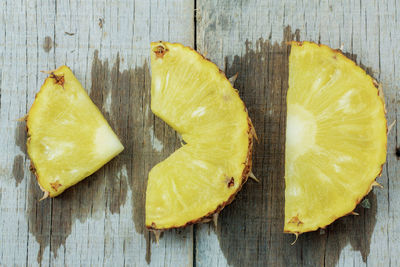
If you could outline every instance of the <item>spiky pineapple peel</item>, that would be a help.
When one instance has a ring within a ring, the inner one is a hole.
[[[152,69],[151,108],[153,112],[180,133],[186,144],[173,153],[170,157],[156,165],[149,174],[146,196],[146,227],[153,230],[161,230],[170,228],[183,227],[190,224],[208,221],[233,200],[235,195],[246,181],[251,172],[251,163],[252,141],[255,133],[245,107],[238,94],[217,66],[192,49],[179,44],[173,44],[166,42],[151,43],[151,65]]]
[[[36,176],[39,185],[44,193],[44,197],[54,197],[60,194],[66,189],[82,180],[96,171],[122,151],[124,147],[103,116],[69,68],[64,65],[56,70],[49,72],[49,76],[45,81],[35,99],[26,119],[28,135],[27,144],[27,150],[31,160],[31,169]]]
[[[356,206],[374,185],[380,185],[374,180],[381,174],[382,166],[386,160],[387,128],[382,90],[375,80],[338,50],[333,50],[327,46],[306,42],[292,42],[289,60],[289,88],[287,96],[287,120],[285,166],[285,217],[284,232],[298,234],[323,228],[342,216],[351,214]]]

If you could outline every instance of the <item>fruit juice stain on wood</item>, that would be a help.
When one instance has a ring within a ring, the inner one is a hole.
[[[156,126],[152,112],[142,112],[150,102],[150,76],[147,62],[143,66],[121,71],[119,55],[111,66],[107,60],[100,60],[98,51],[94,52],[91,70],[91,82],[90,97],[103,114],[120,139],[125,148],[123,152],[92,175],[55,198],[37,201],[42,197],[42,193],[37,184],[35,176],[31,173],[29,181],[28,208],[29,230],[38,242],[40,247],[37,257],[37,262],[40,263],[46,248],[50,247],[50,251],[56,258],[60,248],[64,247],[66,240],[71,233],[74,222],[78,220],[82,223],[92,219],[97,219],[120,213],[120,207],[126,204],[128,190],[132,191],[132,211],[136,232],[143,234],[150,248],[149,234],[144,225],[144,205],[147,174],[151,167],[161,159],[153,159],[152,153],[158,154],[151,147],[150,136],[145,132],[144,127]],[[16,132],[16,144],[26,153],[25,145],[26,139],[25,124],[21,123]],[[162,127],[154,127],[155,135],[161,140],[165,131]],[[147,258],[150,263],[150,249],[148,249]],[[103,242],[111,242],[107,236]],[[107,220],[104,223],[107,228]]]
[[[223,210],[219,220],[218,236],[221,248],[229,264],[235,266],[242,266],[250,263],[250,266],[264,265],[266,257],[274,265],[285,265],[291,257],[283,257],[279,258],[282,253],[282,245],[288,244],[289,248],[292,238],[283,234],[284,202],[284,150],[285,140],[286,98],[288,75],[288,60],[290,49],[286,42],[297,38],[288,27],[285,31],[285,39],[281,44],[273,43],[269,40],[260,39],[254,44],[256,48],[248,41],[244,44],[247,52],[242,56],[235,56],[231,65],[226,62],[225,71],[228,77],[238,73],[234,88],[238,89],[240,95],[247,107],[258,136],[259,142],[254,144],[253,161],[253,173],[260,179],[260,183],[249,181],[237,196],[237,200]],[[240,244],[238,247],[231,244]]]
[[[340,252],[337,248],[344,248],[349,242],[355,251],[360,251],[363,261],[366,262],[370,251],[370,245],[372,234],[374,230],[376,222],[377,202],[377,198],[374,192],[371,192],[364,198],[369,200],[370,204],[370,208],[364,208],[358,205],[355,210],[359,215],[355,217],[351,215],[338,219],[337,221],[327,228],[330,241],[327,244],[327,250],[339,251],[336,253],[331,253],[327,254],[325,259],[326,263],[335,262],[335,263],[339,260]]]
[[[16,186],[18,186],[22,180],[24,176],[24,157],[21,155],[17,155],[14,159],[13,168],[12,170],[13,176],[16,182]]]
[[[107,203],[111,212],[118,212],[121,205],[125,204],[128,187],[132,193],[131,207],[136,232],[144,235],[147,244],[146,261],[150,264],[151,254],[150,234],[146,229],[144,223],[145,213],[145,196],[148,171],[160,160],[161,154],[152,147],[152,139],[160,140],[167,145],[165,158],[172,151],[176,142],[163,140],[163,136],[170,136],[174,134],[172,129],[168,135],[168,127],[160,120],[156,119],[150,111],[150,89],[151,81],[148,63],[146,61],[143,66],[132,69],[120,70],[121,60],[118,55],[111,67],[107,60],[101,61],[96,50],[92,67],[92,89],[90,95],[96,105],[100,107],[105,117],[120,139],[125,148],[118,158],[126,168],[127,176],[125,180],[118,181],[112,178],[113,170],[118,166],[112,167],[106,171],[106,188],[108,188]],[[173,136],[172,140],[177,139]]]
[[[35,237],[40,247],[37,258],[38,263],[40,263],[45,249],[49,246],[52,254],[56,257],[60,247],[65,245],[66,240],[71,233],[72,229],[73,223],[78,220],[83,223],[88,219],[101,215],[106,208],[104,202],[105,183],[104,168],[102,168],[91,176],[67,190],[62,194],[56,198],[48,199],[39,202],[38,200],[42,197],[43,193],[38,187],[35,176],[31,174],[30,179],[28,199],[28,208],[29,230]]]
[[[17,122],[17,124],[15,130],[15,144],[20,148],[21,152],[25,154],[25,156],[27,152],[26,147],[26,137],[27,139],[26,127],[25,122]],[[18,186],[22,180],[24,176],[24,156],[22,155],[18,155],[14,157],[14,159],[12,173],[14,178],[16,182],[16,186]]]
[[[133,138],[133,136],[129,136],[128,130],[129,102],[129,88],[126,83],[129,83],[130,78],[119,72],[119,64],[120,60],[118,54],[114,65],[110,70],[108,60],[103,63],[99,60],[97,51],[95,51],[91,72],[92,84],[90,92],[90,97],[99,108],[110,125],[120,139],[125,148],[123,152],[116,158],[116,161],[112,161],[104,166],[104,179],[102,179],[105,185],[105,197],[109,211],[113,214],[119,212],[120,206],[124,205],[126,201],[127,191],[127,180],[130,175],[131,169],[131,164],[127,155],[130,151],[128,138]],[[117,175],[124,168],[125,175]],[[112,99],[107,101],[107,97]]]
[[[52,199],[47,199],[44,201],[39,202],[38,200],[42,197],[43,193],[38,186],[35,175],[32,172],[29,177],[28,185],[27,204],[27,214],[28,218],[29,232],[35,237],[36,241],[39,245],[39,250],[37,256],[37,263],[41,263],[44,251],[50,244],[52,212]],[[71,225],[68,219],[66,219],[64,227],[69,228],[67,227]],[[66,233],[69,235],[70,232]]]
[[[318,231],[302,234],[293,246],[291,244],[295,238],[293,235],[283,234],[284,216],[284,192],[285,188],[284,179],[286,112],[286,96],[288,88],[288,62],[290,51],[289,40],[301,41],[299,29],[293,33],[289,25],[283,32],[283,41],[279,44],[260,38],[255,44],[245,41],[246,54],[239,56],[235,56],[231,65],[226,58],[225,74],[229,77],[238,73],[234,88],[238,89],[240,95],[247,107],[259,138],[259,143],[255,142],[253,157],[253,171],[256,177],[260,178],[260,183],[248,182],[237,196],[237,200],[223,210],[219,220],[219,225],[216,231],[221,248],[229,265],[236,266],[248,265],[253,266],[263,265],[267,262],[274,266],[321,266],[325,264],[333,267],[338,262],[341,251],[350,243],[353,249],[361,252],[364,262],[368,257],[371,238],[376,222],[376,197],[372,192],[367,196],[371,203],[371,209],[356,208],[360,216],[347,216],[338,220],[328,227],[323,235]],[[351,59],[356,59],[356,55],[348,55]]]
[[[50,36],[46,36],[43,42],[43,45],[42,46],[44,51],[48,53],[52,48],[53,46],[53,41],[51,37]]]
[[[23,122],[17,122],[15,130],[15,143],[19,148],[22,153],[27,154],[26,142],[27,138],[27,130],[25,121]]]

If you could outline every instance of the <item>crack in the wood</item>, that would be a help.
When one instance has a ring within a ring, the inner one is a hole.
[[[198,20],[197,11],[198,13],[197,6],[197,0],[194,0],[194,9],[193,13],[194,19],[194,50],[197,50],[197,18]]]
[[[196,237],[197,227],[196,225],[193,225],[192,230],[193,228],[192,232],[193,238],[193,244],[192,248],[193,252],[192,261],[192,266],[195,267],[196,267],[197,262],[195,261],[197,261],[196,252],[196,239],[197,241]]]
[[[192,228],[192,237],[193,235],[192,242],[192,266],[195,267],[196,267],[196,260],[197,262],[196,253],[196,238],[197,228],[195,224]],[[197,50],[197,22],[198,18],[197,13],[198,12],[197,7],[197,0],[194,0],[194,8],[193,12],[194,26],[194,37],[193,43],[194,41],[194,50],[198,51]]]

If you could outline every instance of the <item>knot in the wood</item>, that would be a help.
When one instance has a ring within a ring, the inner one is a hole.
[[[395,154],[396,154],[397,159],[400,159],[400,147],[397,147],[396,150]]]

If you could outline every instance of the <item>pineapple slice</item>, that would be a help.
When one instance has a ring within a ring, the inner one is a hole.
[[[380,175],[386,156],[387,130],[384,103],[377,89],[377,83],[352,61],[339,52],[326,46],[307,42],[293,42],[289,62],[289,88],[287,96],[287,118],[285,168],[285,217],[284,232],[298,234],[327,226],[336,219],[352,212],[356,205],[371,189],[376,177]]]
[[[149,174],[146,197],[146,226],[151,229],[163,229],[179,227],[198,222],[208,220],[230,203],[250,174],[253,129],[244,104],[225,76],[215,65],[193,50],[180,44],[173,44],[165,42],[151,43],[151,65],[152,69],[151,108],[153,112],[180,133],[186,144],[152,169]]]
[[[96,171],[122,151],[123,147],[119,140],[99,110],[94,104],[68,67],[62,66],[51,73],[44,83],[36,97],[27,117],[28,138],[27,143],[27,148],[31,161],[31,165],[36,176],[40,187],[45,192],[45,196],[55,197],[60,194],[66,189],[82,180]]]

